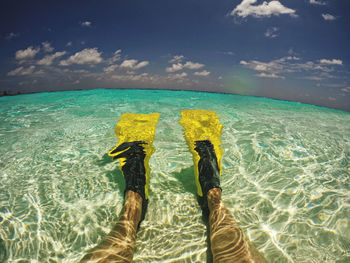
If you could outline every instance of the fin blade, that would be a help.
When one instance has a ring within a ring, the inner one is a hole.
[[[198,194],[199,196],[203,196],[202,190],[199,181],[199,177],[198,164],[200,157],[198,153],[194,150],[196,146],[195,143],[196,141],[209,140],[213,144],[217,159],[221,176],[221,161],[223,153],[223,149],[220,147],[221,143],[220,136],[221,138],[223,125],[219,121],[219,120],[215,111],[205,110],[182,110],[181,113],[181,118],[179,122],[183,126],[185,138],[191,152],[193,156],[196,182]]]
[[[159,113],[143,114],[128,113],[124,113],[117,124],[115,129],[115,133],[118,138],[118,143],[113,149],[109,151],[108,155],[114,157],[121,153],[115,150],[122,144],[126,142],[141,141],[145,143],[143,146],[146,155],[144,163],[146,170],[146,178],[145,195],[148,200],[149,176],[150,173],[149,160],[155,149],[152,144],[155,136],[156,128],[159,118]],[[119,158],[121,169],[125,163],[125,158]]]

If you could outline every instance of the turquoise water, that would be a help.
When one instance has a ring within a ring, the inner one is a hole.
[[[227,207],[252,241],[270,262],[350,262],[350,113],[301,104],[260,98],[231,95],[188,92],[131,90],[91,90],[81,91],[34,94],[0,98],[0,261],[11,262],[77,262],[88,250],[96,245],[109,231],[117,219],[123,203],[123,181],[118,162],[112,162],[106,154],[117,142],[114,136],[114,128],[119,116],[124,112],[143,113],[160,112],[154,144],[156,151],[151,158],[150,201],[146,217],[138,233],[134,262],[207,262],[206,227],[202,220],[200,208],[196,200],[192,158],[185,141],[179,121],[181,109],[207,109],[216,111],[223,125],[222,146],[224,150],[222,173],[223,199]]]

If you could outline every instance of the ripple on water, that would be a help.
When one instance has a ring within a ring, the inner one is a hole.
[[[263,252],[270,262],[350,262],[350,200],[349,196],[350,186],[350,143],[349,114],[306,105],[274,101],[265,99],[228,95],[174,92],[100,90],[27,95],[1,99],[0,134],[0,262],[4,257],[10,262],[76,262],[108,233],[117,219],[123,203],[123,178],[117,163],[112,162],[105,153],[115,145],[114,128],[119,116],[124,112],[147,113],[156,111],[161,113],[154,143],[156,150],[151,159],[150,201],[146,217],[137,235],[135,262],[205,262],[207,258],[207,230],[201,216],[201,210],[196,200],[192,157],[187,147],[179,121],[181,109],[202,108],[216,110],[223,125],[222,146],[224,150],[222,176],[223,199],[228,209],[259,250]]]

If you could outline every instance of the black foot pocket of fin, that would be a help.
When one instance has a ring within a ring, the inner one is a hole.
[[[200,157],[198,164],[199,181],[203,192],[204,197],[210,189],[215,188],[220,188],[221,190],[220,183],[220,171],[218,163],[213,144],[208,140],[202,140],[200,141],[195,141],[195,149],[198,153]]]
[[[146,170],[144,162],[146,156],[143,145],[147,143],[140,141],[135,141],[133,142],[127,142],[123,143],[111,151],[110,154],[113,155],[113,159],[125,158],[121,164],[121,169],[123,173],[125,180],[126,187],[124,191],[131,190],[141,195],[144,201],[146,198],[145,192],[146,182]],[[118,152],[122,152],[118,154]]]
[[[114,160],[121,158],[124,158],[129,159],[134,157],[138,155],[142,155],[139,157],[143,157],[143,159],[145,158],[144,147],[141,145],[145,145],[146,143],[142,141],[135,141],[131,142],[125,142],[116,147],[109,152],[109,155],[112,155]],[[116,155],[118,152],[122,152],[120,154]]]

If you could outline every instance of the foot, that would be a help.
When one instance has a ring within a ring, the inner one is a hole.
[[[123,143],[111,151],[110,154],[116,154],[118,155],[113,156],[113,160],[124,158],[123,162],[121,164],[121,169],[123,173],[126,185],[125,192],[129,190],[139,194],[143,200],[142,207],[142,211],[141,222],[145,215],[147,207],[148,201],[145,196],[146,178],[146,171],[145,167],[144,162],[146,156],[143,145],[147,143],[140,141],[135,141],[133,142],[127,142]],[[121,153],[117,154],[119,151]]]
[[[216,188],[221,192],[220,181],[220,171],[217,160],[213,144],[208,140],[203,140],[201,141],[196,141],[195,143],[196,147],[194,148],[198,153],[200,157],[198,164],[199,181],[203,195],[204,196],[198,196],[198,201],[203,213],[204,220],[208,220],[209,215],[208,198],[207,198],[211,191]]]
[[[209,190],[213,188],[220,188],[220,170],[214,148],[213,144],[208,140],[201,141],[196,141],[195,143],[196,147],[194,149],[199,153],[200,159],[198,163],[199,181],[203,195],[206,196]]]

